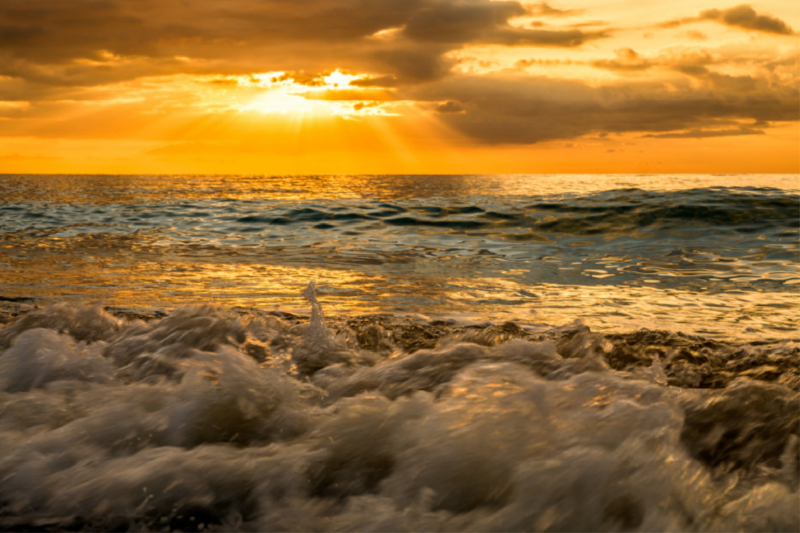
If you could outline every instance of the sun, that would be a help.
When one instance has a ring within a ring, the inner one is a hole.
[[[368,74],[346,74],[337,69],[330,73],[309,79],[298,79],[299,76],[284,72],[275,72],[254,74],[244,79],[244,85],[253,84],[260,90],[251,100],[239,106],[241,112],[259,112],[264,114],[297,115],[313,116],[314,118],[331,117],[340,117],[349,118],[367,115],[396,115],[392,110],[396,103],[390,90],[377,91],[353,85],[352,82],[369,78]]]

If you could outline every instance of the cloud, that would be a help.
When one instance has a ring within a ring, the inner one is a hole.
[[[386,75],[384,76],[379,76],[371,77],[355,80],[350,82],[350,86],[361,87],[384,87],[389,88],[397,86],[398,82],[397,77]]]
[[[750,75],[735,76],[712,71],[707,67],[719,62],[704,50],[679,48],[663,50],[658,56],[651,58],[646,58],[629,48],[615,50],[616,58],[612,60],[596,60],[589,63],[592,67],[621,72],[631,72],[647,70],[656,67],[681,73],[694,79],[699,80],[716,89],[732,92],[742,92],[755,91],[759,86],[760,80]]]
[[[619,84],[614,86],[594,87],[581,82],[538,77],[518,78],[499,76],[454,76],[438,83],[418,88],[403,98],[433,101],[459,101],[466,113],[440,115],[441,119],[449,126],[480,143],[491,144],[528,144],[558,139],[567,140],[595,133],[608,132],[613,133],[636,132],[658,134],[713,129],[743,120],[754,122],[796,121],[798,100],[795,90],[788,88],[778,91],[765,89],[761,92],[741,94],[731,91],[711,91],[686,85],[675,91],[657,83]]]
[[[518,1],[465,0],[312,0],[297,3],[286,0],[239,0],[235,2],[186,2],[175,0],[70,0],[2,0],[0,8],[0,74],[51,87],[73,87],[108,84],[149,75],[192,74],[241,75],[251,72],[288,71],[294,76],[303,71],[315,73],[338,68],[374,74],[372,79],[403,84],[439,79],[448,74],[454,63],[443,56],[468,44],[494,44],[504,46],[576,47],[611,35],[606,31],[518,29],[509,25],[511,19],[528,14],[528,9]],[[536,9],[558,11],[541,4]]]
[[[611,36],[610,30],[586,32],[579,30],[561,30],[557,31],[539,30],[522,30],[514,28],[508,28],[496,32],[486,43],[513,46],[532,46],[573,48],[578,47],[590,41],[607,38]]]
[[[642,135],[643,138],[670,139],[695,138],[702,138],[723,137],[747,135],[764,135],[765,131],[749,127],[740,127],[738,128],[728,129],[708,130],[694,129],[689,131]]]
[[[383,75],[393,77],[400,83],[417,83],[438,80],[448,75],[455,61],[444,57],[444,54],[453,48],[439,44],[425,46],[417,44],[382,49],[372,52],[370,57],[374,62],[374,68],[384,72],[389,71],[392,75]]]
[[[567,59],[568,60],[556,59],[535,59],[522,59],[515,62],[514,66],[517,68],[523,68],[536,65],[537,66],[546,66],[565,65],[582,64],[582,62],[578,62]]]
[[[741,5],[725,10],[714,9],[706,10],[701,13],[699,18],[703,20],[714,20],[730,26],[782,35],[794,35],[794,31],[783,21],[777,18],[766,15],[758,15],[752,7],[748,5]]]
[[[597,20],[589,21],[578,23],[570,24],[569,27],[577,28],[586,27],[605,26],[609,24],[605,21]]]
[[[435,107],[435,111],[440,114],[451,113],[461,113],[465,111],[463,106],[460,102],[450,100],[446,102]]]
[[[407,23],[402,33],[405,37],[418,42],[493,44],[512,46],[542,46],[577,47],[588,41],[608,37],[610,32],[604,31],[585,32],[576,29],[568,30],[533,30],[510,27],[509,19],[526,15],[527,11],[519,2],[439,2],[434,6],[417,12]],[[553,9],[545,4],[538,4],[539,9]]]
[[[591,62],[591,66],[611,70],[625,70],[625,71],[649,69],[654,64],[647,60],[630,48],[615,49],[616,59],[612,60],[596,60]]]
[[[350,102],[359,111],[381,102],[399,100],[418,103],[407,108],[427,113],[478,144],[520,144],[616,132],[668,135],[734,131],[739,121],[797,121],[796,59],[762,58],[726,70],[726,57],[744,52],[676,49],[641,54],[621,41],[625,36],[601,22],[576,19],[570,27],[555,24],[582,12],[564,6],[506,0],[239,0],[232,2],[157,0],[1,0],[0,11],[0,102],[30,102],[23,108],[16,104],[0,104],[4,135],[59,136],[120,136],[152,130],[153,117],[182,112],[175,122],[234,116],[271,83],[302,85],[291,90],[307,99]],[[665,23],[674,27],[704,20],[773,35],[794,34],[787,23],[745,5],[727,9],[702,11],[698,16]],[[323,83],[323,77],[335,70],[360,77],[333,90]],[[589,71],[586,65],[614,73],[596,72],[593,82],[570,81],[557,76]],[[535,51],[496,52],[501,47],[549,48],[541,59],[517,59]],[[473,46],[492,51],[494,63],[465,60]],[[550,78],[530,76],[524,67],[575,66],[549,70]],[[514,68],[491,75],[464,74],[475,65],[477,71],[505,69],[515,60]],[[530,17],[540,17],[549,24],[531,28]],[[263,72],[274,72],[275,81],[251,77]],[[105,109],[117,108],[117,124]],[[603,56],[586,57],[596,48]],[[579,47],[589,49],[579,55],[572,52]]]
[[[375,107],[379,105],[379,102],[373,102],[356,102],[353,106],[354,111],[359,111],[366,108]]]
[[[286,72],[280,76],[275,77],[270,81],[277,82],[290,81],[300,85],[303,85],[313,87],[324,86],[325,84],[323,77],[329,74],[329,72],[319,73],[308,73],[304,71],[289,71],[291,72]]]
[[[586,10],[578,9],[571,9],[563,10],[551,7],[548,3],[542,2],[543,3],[534,4],[529,6],[529,11],[532,15],[548,17],[562,17],[578,15],[584,13]]]
[[[760,15],[749,5],[744,4],[727,9],[710,9],[701,12],[699,16],[679,19],[668,21],[658,26],[664,28],[674,28],[686,24],[704,21],[714,21],[728,26],[778,35],[796,35],[790,26],[785,22],[769,15]]]
[[[404,36],[416,41],[429,42],[455,42],[466,43],[488,38],[500,28],[505,28],[510,18],[525,15],[526,11],[519,2],[436,2],[416,12],[407,22],[402,32]]]

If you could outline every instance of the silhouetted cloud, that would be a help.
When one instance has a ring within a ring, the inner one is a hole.
[[[399,81],[393,76],[386,75],[384,76],[371,77],[355,80],[349,83],[351,86],[360,87],[396,87]]]
[[[516,1],[464,0],[309,0],[299,3],[282,0],[240,0],[236,2],[186,2],[174,0],[70,0],[2,0],[0,8],[0,75],[12,76],[51,86],[84,86],[110,83],[144,76],[176,73],[231,74],[265,71],[317,72],[338,67],[374,72],[375,78],[405,83],[439,79],[448,72],[453,63],[441,56],[470,43],[515,46],[577,47],[589,41],[608,37],[608,31],[584,32],[580,30],[528,30],[509,26],[509,19],[528,14],[528,9]],[[375,38],[376,34],[395,29],[392,39]]]
[[[700,14],[700,19],[718,21],[729,26],[783,35],[794,35],[793,30],[782,20],[766,15],[758,15],[752,7],[748,5],[740,5],[726,10],[712,9],[704,11]]]
[[[435,107],[436,113],[461,113],[465,111],[463,106],[458,102],[451,100],[439,105]]]
[[[798,95],[790,88],[777,91],[766,89],[761,92],[742,94],[726,91],[709,91],[685,86],[678,93],[659,84],[606,87],[593,87],[581,82],[543,78],[516,78],[496,76],[463,76],[449,78],[438,83],[421,87],[402,98],[433,101],[453,100],[462,103],[465,113],[440,115],[448,125],[479,142],[490,144],[524,144],[559,139],[570,139],[593,133],[649,132],[653,134],[717,129],[738,121],[758,122],[787,121],[797,120]]]
[[[652,135],[753,135],[762,130],[737,127],[738,122],[798,121],[797,56],[756,58],[748,71],[726,67],[724,55],[738,52],[673,47],[646,55],[613,40],[621,31],[603,28],[606,22],[577,20],[570,27],[557,24],[582,12],[560,4],[481,0],[241,0],[234,2],[159,0],[1,0],[0,5],[0,101],[1,135],[96,135],[65,122],[26,128],[22,125],[98,98],[96,92],[159,77],[185,77],[192,90],[160,105],[184,109],[193,104],[208,110],[211,103],[191,101],[194,89],[241,94],[262,90],[257,79],[249,85],[246,76],[274,72],[274,83],[291,81],[302,86],[297,93],[308,99],[352,101],[361,109],[395,99],[420,103],[419,108],[479,143],[528,143],[608,132],[640,132]],[[773,35],[794,35],[788,23],[744,5],[701,11],[697,16],[666,22],[661,27],[675,27],[703,20]],[[518,59],[520,51],[504,65],[476,62],[476,71],[507,68],[502,74],[466,75],[472,46],[550,48],[542,58]],[[589,66],[604,70],[593,83],[559,79],[560,71],[552,68],[550,78],[529,76],[526,67],[559,66],[573,73]],[[129,132],[150,123],[151,102],[133,100],[117,104],[125,109]],[[363,76],[336,90],[315,90],[324,84],[322,78],[336,69]],[[101,125],[108,122],[99,110],[90,119]],[[579,57],[568,52],[592,42]],[[545,19],[536,27],[530,26],[530,17]],[[611,41],[614,55],[599,45]],[[219,108],[232,114],[235,106]]]
[[[371,53],[370,59],[373,61],[374,67],[383,72],[388,72],[401,83],[417,83],[441,79],[449,73],[455,61],[443,56],[451,47],[436,43],[428,46],[417,44],[403,45],[377,50]]]
[[[528,45],[543,46],[577,47],[588,41],[610,36],[608,31],[585,32],[578,30],[532,30],[511,27],[508,23],[509,19],[527,14],[527,10],[518,2],[439,2],[434,6],[417,12],[407,23],[402,33],[410,39],[421,42],[498,44],[512,46]],[[539,4],[540,9],[547,4]]]
[[[656,134],[649,134],[641,136],[645,138],[670,139],[693,138],[700,138],[723,137],[747,135],[764,135],[765,131],[749,127],[738,127],[740,128],[713,130],[704,130],[698,129],[682,132],[676,132]]]
[[[775,17],[768,15],[759,15],[750,5],[744,4],[727,9],[711,9],[703,11],[696,17],[689,17],[668,21],[659,25],[663,28],[673,28],[686,24],[704,21],[714,21],[732,27],[780,35],[795,35],[795,33],[787,23]]]

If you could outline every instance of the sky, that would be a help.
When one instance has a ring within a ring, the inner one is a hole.
[[[698,173],[800,173],[800,3],[768,0],[739,4],[726,0],[673,0],[669,2],[574,0],[531,2],[481,0],[1,0],[0,5],[0,173],[225,174]]]

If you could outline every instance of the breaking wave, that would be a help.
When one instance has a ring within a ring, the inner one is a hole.
[[[511,323],[462,323],[383,314],[326,321],[312,283],[302,294],[312,307],[310,319],[286,313],[187,305],[166,313],[54,304],[28,312],[0,329],[0,530],[363,531],[798,531],[800,344],[794,341],[730,343],[658,330],[602,335],[579,323],[537,331]]]

